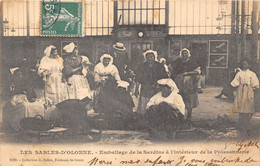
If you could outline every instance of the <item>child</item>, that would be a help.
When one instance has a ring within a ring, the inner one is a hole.
[[[249,123],[251,119],[251,118],[255,111],[254,104],[254,90],[259,87],[259,81],[255,73],[249,70],[249,64],[247,59],[243,59],[241,62],[241,71],[237,73],[235,77],[231,83],[231,86],[236,87],[238,87],[237,88],[234,94],[235,98],[234,103],[233,112],[238,112],[239,114],[239,128],[241,132],[241,134],[245,136],[245,134],[247,134],[249,127]]]

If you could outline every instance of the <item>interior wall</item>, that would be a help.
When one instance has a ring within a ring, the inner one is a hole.
[[[80,55],[81,54],[88,56],[91,62],[95,63],[103,52],[111,52],[113,44],[118,41],[123,42],[127,48],[128,55],[131,59],[131,43],[134,42],[150,41],[154,50],[158,51],[160,57],[165,57],[169,60],[170,50],[170,41],[181,41],[181,47],[184,48],[185,47],[191,49],[191,43],[204,43],[208,45],[210,40],[229,40],[229,47],[231,47],[230,35],[174,35],[172,36],[168,36],[164,38],[146,38],[148,39],[133,38],[129,39],[125,38],[118,38],[111,36],[93,37],[71,38],[58,38],[54,37],[50,38],[42,37],[4,37],[2,44],[2,63],[1,67],[2,75],[2,84],[8,76],[9,70],[10,68],[18,66],[21,64],[23,58],[26,57],[30,62],[31,67],[35,66],[37,59],[38,59],[44,56],[43,53],[44,49],[47,45],[51,44],[55,45],[58,49],[60,54],[61,50],[61,45],[63,41],[68,42],[72,41],[78,43]],[[229,72],[234,69],[224,68],[207,68],[206,76],[207,84],[212,85],[217,85],[221,86],[228,81]],[[229,60],[233,60],[232,56],[239,56],[233,54],[229,48],[228,56]],[[250,56],[250,51],[251,46],[248,38],[247,46],[248,50],[248,56]]]

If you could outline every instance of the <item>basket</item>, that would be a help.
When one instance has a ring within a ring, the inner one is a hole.
[[[48,121],[44,119],[43,118],[41,115],[37,115],[34,117],[29,117],[25,118],[20,121],[20,124],[23,130],[27,130],[40,131],[46,131],[54,128],[54,121]]]

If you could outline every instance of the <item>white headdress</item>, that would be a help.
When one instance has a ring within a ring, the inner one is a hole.
[[[109,54],[103,54],[100,58],[100,60],[103,64],[103,59],[106,58],[107,58],[111,59],[109,63],[110,66],[113,62],[113,57]]]
[[[10,71],[12,75],[13,75],[16,70],[21,69],[18,67],[14,67],[16,68],[11,68]]]
[[[85,62],[87,64],[91,64],[91,62],[90,62],[88,57],[84,56],[81,56],[82,60],[82,62]]]
[[[179,92],[179,90],[177,86],[174,81],[170,78],[165,78],[167,79],[161,79],[157,81],[158,84],[163,85],[168,85],[171,89],[173,91],[177,93]]]
[[[145,62],[146,60],[146,55],[149,54],[153,54],[155,58],[155,61],[159,62],[158,61],[158,55],[157,51],[151,50],[147,50],[147,51],[143,53],[144,59]]]
[[[47,57],[49,57],[52,49],[57,47],[54,46],[52,45],[48,46],[44,51],[44,55]]]
[[[71,53],[74,49],[76,46],[72,41],[70,44],[69,44],[62,48],[67,52],[65,53]]]
[[[191,55],[190,52],[191,51],[186,48],[183,48],[180,52],[180,57],[182,57],[182,53],[183,51],[187,51],[188,53],[188,57],[192,56]]]

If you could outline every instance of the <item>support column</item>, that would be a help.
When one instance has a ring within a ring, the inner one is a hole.
[[[168,35],[169,27],[169,1],[167,0],[165,2],[165,20],[166,32]]]
[[[27,37],[31,36],[30,35],[30,19],[29,15],[30,17],[29,8],[29,1],[27,0],[26,3],[26,10],[27,24]]]
[[[118,6],[117,1],[114,1],[114,29],[117,28],[118,20],[118,11],[117,13],[118,9]]]
[[[245,9],[246,11],[245,6],[246,8],[245,3],[245,2],[246,1],[242,0],[241,15],[241,58],[245,58],[246,56],[246,49],[247,51],[246,44],[246,29],[245,29],[246,27],[245,22],[246,24],[245,19]]]
[[[240,3],[239,1],[241,0],[236,0],[236,5],[235,18],[236,16],[235,25],[235,36],[236,34],[235,41],[236,39],[235,46],[235,57],[236,63],[238,63],[240,59],[240,55],[241,55],[239,51],[240,45],[240,32],[239,28],[240,22],[240,16],[239,18],[240,12]]]
[[[230,50],[229,53],[229,57],[228,55],[229,59],[228,62],[229,63],[228,65],[229,71],[233,71],[233,70],[236,66],[237,59],[236,48],[236,30],[235,32],[236,26],[236,19],[235,21],[236,15],[236,1],[234,1],[236,0],[232,1],[232,5],[231,22],[231,38],[229,46]]]
[[[251,58],[253,62],[257,61],[257,58],[259,61],[258,41],[258,37],[259,21],[259,14],[258,16],[259,9],[258,5],[260,5],[259,1],[253,1],[253,5],[252,20],[252,24],[251,29],[252,27],[251,43],[252,47],[251,52]]]
[[[2,67],[3,69],[2,60],[2,56],[3,58],[2,53],[2,44],[4,31],[3,33],[4,29],[3,28],[3,1],[0,1],[0,67],[1,65],[0,74],[0,85],[1,83],[0,89],[2,89],[2,70],[3,72]],[[1,102],[0,104],[1,106]]]

